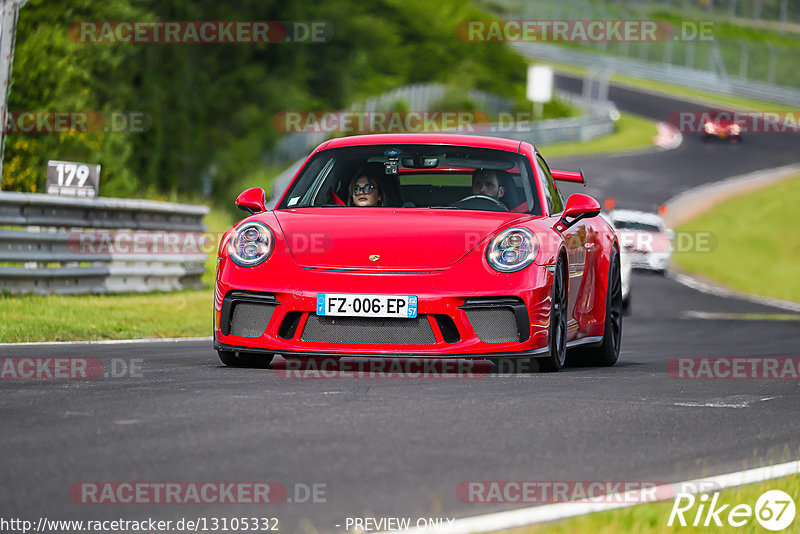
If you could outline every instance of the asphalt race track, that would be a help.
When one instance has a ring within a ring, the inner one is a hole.
[[[588,156],[554,159],[548,162],[555,168],[583,168],[586,174],[587,188],[561,187],[568,192],[582,191],[601,200],[608,196],[613,197],[618,207],[627,207],[654,211],[661,204],[684,190],[733,176],[799,162],[800,135],[775,133],[743,135],[741,144],[719,141],[704,142],[699,134],[686,133],[682,144],[678,149],[668,151],[644,150],[611,157]],[[657,121],[666,122],[671,113],[686,111],[702,111],[709,108],[703,105],[611,85],[608,96],[620,110],[640,115]],[[557,76],[556,87],[580,94],[582,81],[568,76]],[[548,152],[543,148],[542,153],[546,157]]]
[[[662,276],[636,274],[633,281],[633,315],[625,317],[621,361],[613,368],[568,368],[557,374],[492,375],[472,378],[418,379],[285,379],[278,371],[222,368],[209,341],[0,347],[0,357],[39,356],[74,356],[113,360],[141,359],[142,375],[66,381],[2,380],[0,398],[0,516],[27,519],[117,519],[225,517],[278,517],[282,532],[344,531],[346,517],[464,517],[516,506],[462,502],[455,492],[461,482],[479,480],[579,481],[677,481],[794,459],[800,446],[800,422],[796,416],[800,383],[796,380],[691,380],[671,378],[666,371],[669,359],[688,356],[796,357],[800,326],[797,320],[768,320],[784,310],[703,294]],[[649,150],[624,156],[567,158],[551,162],[555,168],[584,167],[593,193],[624,204],[651,207],[694,185],[800,160],[796,136],[765,135],[748,137],[739,145],[704,142],[689,136],[677,151]],[[79,505],[70,500],[69,487],[83,481],[187,482],[280,482],[288,489],[290,502],[268,505]],[[699,109],[696,105],[615,88],[610,92],[620,108],[662,120],[675,109]],[[755,315],[762,319],[696,319],[696,312]],[[296,502],[312,484],[325,485],[318,503]]]

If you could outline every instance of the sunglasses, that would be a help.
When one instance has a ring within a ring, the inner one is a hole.
[[[371,185],[367,185],[363,186],[355,186],[354,189],[354,194],[358,194],[362,193],[369,194],[375,189],[375,186]]]

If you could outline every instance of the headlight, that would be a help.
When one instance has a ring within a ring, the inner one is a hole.
[[[523,269],[533,262],[538,252],[539,246],[536,236],[530,231],[524,228],[511,228],[500,233],[493,239],[487,248],[486,254],[489,264],[495,269],[501,272],[514,272]]]
[[[228,253],[231,259],[237,264],[241,266],[248,267],[256,265],[265,260],[270,254],[273,248],[274,240],[273,234],[269,227],[259,222],[247,222],[237,229],[230,235],[228,243]]]

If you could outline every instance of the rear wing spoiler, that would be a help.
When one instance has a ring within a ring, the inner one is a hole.
[[[578,183],[585,184],[585,178],[582,169],[577,172],[573,171],[551,170],[551,174],[555,180]]]

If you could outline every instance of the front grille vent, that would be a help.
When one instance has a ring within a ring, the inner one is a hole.
[[[514,312],[511,308],[474,308],[465,310],[468,318],[474,329],[476,334],[480,340],[486,343],[502,343],[519,341],[520,334],[519,334],[517,322]]]
[[[268,323],[276,307],[275,305],[246,302],[239,302],[234,305],[231,321],[231,327],[230,334],[245,337],[259,337],[264,334]]]
[[[320,316],[312,314],[309,317],[301,337],[303,341],[315,342],[363,344],[402,345],[431,345],[435,343],[435,337],[427,318],[423,316],[412,319],[342,317],[332,317]]]

